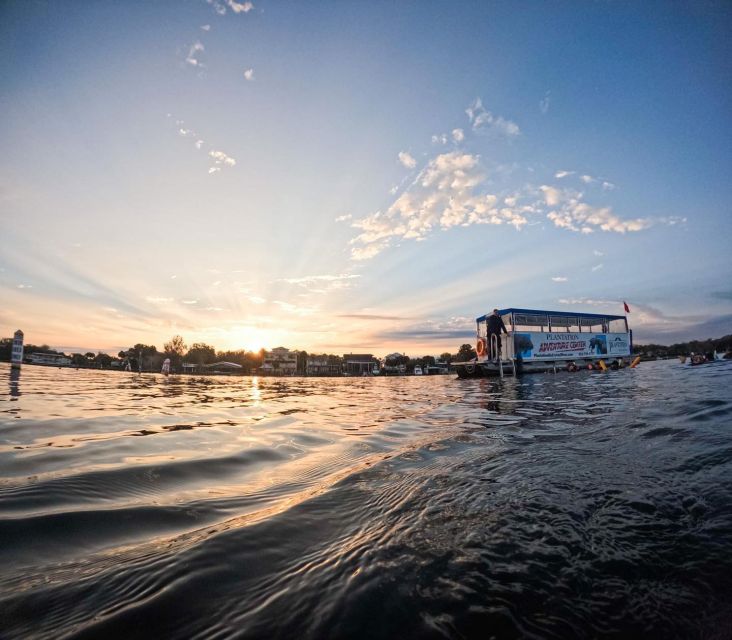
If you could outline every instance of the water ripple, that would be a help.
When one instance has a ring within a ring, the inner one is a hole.
[[[496,380],[456,380],[451,377],[384,379],[337,379],[180,378],[25,367],[20,374],[0,365],[10,392],[0,399],[0,559],[0,620],[3,638],[165,637],[170,638],[447,638],[726,637],[732,625],[732,500],[731,367],[726,363],[696,370],[669,362],[645,364],[633,371],[563,373]]]

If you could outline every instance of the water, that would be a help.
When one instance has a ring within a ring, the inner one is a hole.
[[[19,374],[0,364],[0,525],[0,636],[4,638],[442,638],[732,637],[732,362],[689,368],[669,361],[618,372],[539,375],[503,380],[457,380],[451,377],[347,379],[180,378],[25,366]]]

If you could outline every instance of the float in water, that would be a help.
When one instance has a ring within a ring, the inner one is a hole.
[[[458,376],[463,378],[534,372],[565,370],[618,368],[637,364],[637,359],[631,363],[632,345],[632,332],[628,327],[626,316],[587,313],[508,308],[497,311],[508,332],[497,335],[488,335],[488,314],[476,318],[476,346],[477,358],[467,362],[454,363]]]

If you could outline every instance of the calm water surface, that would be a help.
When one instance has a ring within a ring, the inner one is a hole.
[[[375,379],[180,378],[25,366],[19,374],[0,364],[0,638],[443,638],[732,637],[732,362],[689,368],[672,361],[644,364],[637,370],[530,376],[503,380],[457,380],[451,376]]]

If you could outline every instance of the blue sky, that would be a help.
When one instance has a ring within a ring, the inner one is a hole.
[[[161,345],[175,333],[224,348],[293,347],[314,351],[440,353],[471,339],[474,318],[497,305],[618,313],[627,299],[636,341],[673,341],[732,332],[732,293],[729,258],[732,90],[730,84],[732,11],[727,3],[526,2],[522,3],[287,3],[190,0],[186,2],[9,2],[0,9],[0,124],[5,152],[0,158],[0,289],[3,336],[21,326],[32,343],[112,351],[139,341]]]

